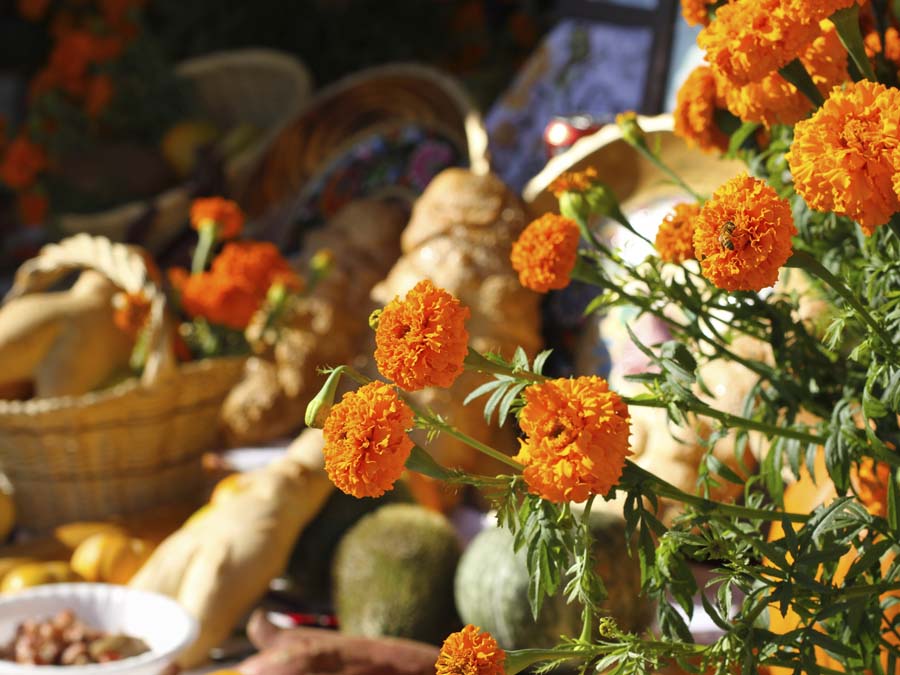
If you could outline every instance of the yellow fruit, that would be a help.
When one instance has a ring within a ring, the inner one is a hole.
[[[234,473],[221,480],[215,487],[210,498],[209,503],[214,505],[220,503],[245,490],[247,480],[244,473]]]
[[[166,161],[179,177],[183,178],[189,176],[196,166],[199,151],[213,143],[219,135],[217,128],[210,122],[199,120],[185,120],[174,125],[167,130],[161,142],[161,151]]]
[[[103,582],[117,584],[126,584],[150,556],[154,547],[144,540],[113,532],[95,534],[82,542],[75,550],[70,563],[73,570],[87,581]]]
[[[10,571],[25,564],[39,562],[41,560],[31,557],[18,556],[12,557],[0,558],[0,585]]]
[[[115,533],[126,535],[127,531],[123,526],[106,522],[76,522],[59,526],[54,531],[54,538],[69,550],[73,551],[84,541],[95,534],[102,533]]]
[[[0,492],[0,541],[6,541],[9,537],[15,525],[15,507],[14,502],[11,496],[4,492]]]
[[[0,587],[0,593],[10,593],[20,591],[28,588],[47,584],[68,582],[81,580],[79,576],[74,572],[66,562],[58,561],[51,562],[34,562],[26,563],[16,567],[5,576]]]

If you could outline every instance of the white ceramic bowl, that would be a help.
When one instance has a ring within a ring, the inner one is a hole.
[[[0,660],[0,675],[159,675],[175,658],[178,654],[195,640],[198,630],[197,621],[175,601],[159,594],[106,584],[73,583],[41,586],[0,599],[0,645],[8,644],[14,636],[17,627],[23,620],[50,618],[63,609],[70,609],[89,626],[108,632],[120,633],[142,639],[151,650],[139,656],[108,663],[82,666],[28,666]]]

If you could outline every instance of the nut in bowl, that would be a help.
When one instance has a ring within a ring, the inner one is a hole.
[[[85,665],[31,665],[8,660],[0,660],[0,675],[30,675],[63,672],[69,675],[158,675],[195,639],[198,629],[196,620],[174,601],[162,595],[115,585],[79,583],[49,585],[15,594],[0,600],[0,645],[7,646],[15,641],[20,626],[26,622],[50,622],[64,611],[72,613],[72,618],[101,634],[130,637],[143,642],[149,650],[138,655],[102,663],[92,663]]]

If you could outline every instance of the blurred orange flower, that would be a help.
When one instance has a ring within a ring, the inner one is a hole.
[[[597,183],[598,173],[595,167],[589,167],[582,171],[565,172],[552,181],[548,189],[558,198],[567,192],[586,192]]]
[[[135,338],[145,326],[150,314],[151,302],[142,291],[137,293],[121,293],[114,297],[114,323],[120,330],[131,338]]]
[[[894,188],[894,182],[900,170],[895,158],[900,151],[900,91],[867,80],[835,89],[825,103],[810,119],[799,122],[795,127],[793,144],[786,157],[792,173],[796,190],[811,208],[821,211],[832,211],[856,220],[866,234],[871,235],[877,227],[886,223],[895,212],[900,211],[900,198]]]
[[[525,287],[544,294],[550,290],[565,288],[570,282],[570,276],[576,264],[580,239],[580,231],[575,221],[556,214],[545,214],[527,226],[513,245],[510,258],[514,270],[518,272],[520,283]]]
[[[270,287],[276,282],[283,283],[290,288],[297,289],[302,285],[301,280],[273,244],[266,242],[233,242],[226,245],[214,260],[209,271],[191,275],[178,268],[169,271],[170,282],[180,294],[182,307],[191,317],[203,317],[212,323],[221,325],[237,330],[243,330],[263,303]]]
[[[430,386],[449,387],[463,371],[463,363],[468,351],[468,332],[465,325],[471,314],[470,310],[451,294],[426,279],[416,284],[402,300],[398,297],[391,301],[380,314],[375,334],[376,348],[374,355],[379,371],[407,391],[416,391]]]
[[[729,138],[718,126],[716,120],[716,110],[725,108],[725,102],[717,87],[717,83],[711,69],[706,66],[698,66],[692,71],[679,90],[676,97],[676,107],[674,113],[674,133],[685,140],[690,146],[698,148],[706,152],[724,152],[728,150]]]
[[[45,152],[40,146],[30,141],[21,134],[7,145],[0,170],[0,177],[7,186],[14,190],[20,190],[30,187],[35,181],[39,173],[47,167],[48,160]]]
[[[49,203],[47,197],[42,192],[33,189],[17,193],[17,210],[22,223],[25,225],[38,225],[44,222],[49,210]]]
[[[680,263],[690,259],[694,259],[693,238],[696,217],[700,210],[700,205],[695,202],[677,204],[671,213],[667,214],[663,220],[656,235],[655,246],[661,259],[666,262]]]
[[[525,466],[523,474],[530,491],[552,502],[584,501],[590,495],[606,495],[619,481],[627,458],[631,453],[629,443],[630,415],[627,406],[618,394],[609,390],[607,381],[597,376],[585,376],[572,379],[563,378],[532,385],[524,390],[525,404],[519,416],[520,427],[526,435],[516,459]]]
[[[891,63],[897,68],[900,68],[900,33],[895,27],[891,26],[886,29],[885,38],[886,49],[884,51],[884,58]],[[877,54],[882,52],[882,48],[880,35],[877,30],[873,30],[866,35],[865,40],[866,52],[871,59]]]
[[[191,207],[190,218],[192,227],[199,231],[203,224],[211,221],[217,225],[217,239],[232,239],[240,234],[244,223],[244,213],[236,202],[219,197],[194,199]]]
[[[323,427],[325,469],[335,486],[345,493],[357,497],[378,497],[391,489],[403,472],[413,444],[406,431],[413,426],[414,413],[399,396],[393,386],[375,380],[356,390],[346,393],[340,402],[332,407]]]
[[[42,19],[45,15],[51,0],[18,0],[18,13],[24,18],[29,21],[36,22]]]
[[[435,675],[504,675],[504,665],[506,654],[491,634],[469,623],[463,629],[448,636],[442,645],[435,667]]]
[[[91,77],[88,81],[85,102],[85,111],[88,116],[94,118],[98,117],[106,108],[111,100],[113,95],[113,86],[111,78],[107,75],[101,74]]]
[[[695,220],[694,245],[695,256],[700,262],[703,275],[720,288],[732,291],[757,291],[775,284],[780,269],[792,254],[792,237],[796,233],[790,204],[779,196],[766,182],[743,174],[732,179],[720,187],[704,205]]]
[[[878,462],[866,456],[860,463],[857,469],[851,471],[851,481],[862,503],[872,515],[886,517],[888,501],[888,483],[892,478],[890,466],[883,462]]]

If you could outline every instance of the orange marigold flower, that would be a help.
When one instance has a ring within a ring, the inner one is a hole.
[[[413,446],[407,432],[413,425],[414,417],[412,410],[399,396],[393,386],[375,381],[344,395],[341,402],[332,407],[323,427],[325,468],[331,480],[341,491],[356,497],[378,497],[390,490],[401,475]]]
[[[18,10],[20,15],[27,20],[33,22],[40,21],[45,15],[51,0],[18,0]]]
[[[298,288],[302,285],[296,273],[274,244],[268,242],[246,241],[244,242],[231,242],[225,245],[219,255],[213,260],[210,271],[215,276],[233,279],[246,286],[261,298],[265,296],[272,284],[276,279],[289,286]]]
[[[17,198],[17,209],[21,220],[24,225],[37,225],[43,223],[47,215],[49,208],[49,203],[45,194],[37,190],[29,190],[18,193]]]
[[[686,260],[694,259],[693,236],[695,225],[695,219],[700,210],[700,205],[695,202],[677,204],[672,211],[664,218],[656,235],[655,244],[660,258],[665,262],[680,263]]]
[[[736,0],[717,10],[716,19],[701,31],[697,41],[699,46],[706,51],[706,57],[712,68],[737,86],[758,81],[799,57],[820,32],[819,22],[838,10],[852,5],[855,0]]]
[[[482,631],[479,627],[469,624],[461,630],[448,636],[442,646],[435,667],[435,675],[504,675],[504,663],[507,655],[488,631]]]
[[[704,205],[695,221],[694,250],[704,276],[720,288],[731,290],[757,291],[774,284],[777,279],[779,270],[792,254],[792,236],[796,234],[790,203],[778,196],[774,189],[765,182],[743,174],[732,179],[719,188]]]
[[[813,109],[811,101],[777,72],[773,72],[757,82],[752,82],[740,87],[732,85],[724,76],[717,79],[718,90],[724,93],[725,104],[732,113],[744,121],[762,123],[767,127],[777,124],[792,125],[808,116]],[[820,92],[826,97],[833,87],[848,80],[848,55],[839,38],[835,26],[829,21],[822,21],[820,34],[805,50],[800,59],[806,68]]]
[[[629,451],[630,416],[626,404],[618,394],[609,390],[606,380],[595,376],[551,380],[530,386],[524,390],[525,405],[519,415],[519,424],[526,435],[516,459],[525,465],[523,474],[530,491],[553,502],[582,501],[592,494],[605,495],[619,482]]]
[[[450,387],[463,370],[463,362],[467,354],[469,335],[464,323],[470,316],[470,310],[446,290],[437,287],[428,279],[419,282],[402,300],[397,296],[381,312],[375,333],[376,347],[374,356],[380,372],[407,391],[415,391],[429,386]]]
[[[73,29],[61,36],[50,55],[48,63],[48,69],[56,83],[69,94],[78,97],[84,95],[87,84],[86,76],[88,67],[95,59],[95,53],[96,43],[93,35],[85,30]]]
[[[520,283],[525,287],[538,292],[545,293],[552,290],[565,288],[570,283],[570,275],[577,261],[580,232],[577,224],[571,219],[555,214],[545,214],[527,226],[513,245],[510,257],[513,269],[518,272]]]
[[[826,102],[811,118],[796,124],[792,146],[786,157],[792,173],[796,190],[811,208],[821,211],[832,211],[856,220],[868,236],[900,209],[900,199],[893,186],[899,169],[893,158],[900,145],[900,90],[868,81],[847,84],[843,89],[836,88]]]
[[[216,224],[218,237],[222,239],[230,239],[239,235],[242,230],[244,222],[244,213],[236,202],[218,197],[196,199],[192,202],[190,217],[192,226],[199,231],[203,224],[210,221]]]
[[[682,0],[681,5],[683,17],[687,24],[692,26],[699,25],[707,26],[710,22],[710,18],[709,11],[712,5],[716,5],[715,0]]]
[[[863,504],[872,515],[887,517],[888,482],[892,479],[890,467],[887,463],[876,461],[870,458],[864,458],[856,470],[851,472],[851,481]]]
[[[564,172],[550,183],[549,189],[557,198],[561,197],[565,192],[584,192],[588,190],[597,182],[598,173],[595,167],[589,167],[583,171],[569,172]]]
[[[30,187],[35,181],[39,173],[47,167],[48,160],[43,148],[20,135],[8,144],[0,170],[0,177],[7,186],[14,190],[20,190]]]
[[[699,148],[705,152],[724,152],[728,149],[729,138],[717,125],[715,118],[716,109],[725,109],[725,101],[718,89],[712,70],[706,66],[699,66],[692,71],[679,90],[676,97],[676,107],[674,113],[674,133],[685,140],[690,146]]]
[[[237,330],[245,330],[264,299],[236,280],[205,272],[189,276],[182,287],[180,297],[182,306],[187,314],[192,317],[203,317],[211,323]]]
[[[84,106],[85,112],[89,117],[96,118],[105,110],[113,96],[113,86],[111,78],[103,73],[90,78],[88,81]]]
[[[886,49],[884,51],[884,58],[888,61],[894,64],[895,67],[900,68],[900,33],[895,27],[891,26],[887,28],[885,36]],[[873,30],[866,35],[865,40],[865,45],[867,54],[871,59],[877,54],[882,52],[882,47],[880,34],[877,30]]]
[[[179,291],[182,307],[192,317],[201,316],[213,323],[239,330],[243,330],[263,303],[270,287],[277,281],[294,288],[301,286],[299,278],[273,244],[266,242],[233,242],[226,245],[214,260],[209,271],[186,276],[177,268],[169,272],[171,284]]]
[[[150,314],[151,302],[142,291],[137,293],[125,293],[117,294],[114,298],[114,323],[120,330],[131,338],[135,338],[145,326]]]

